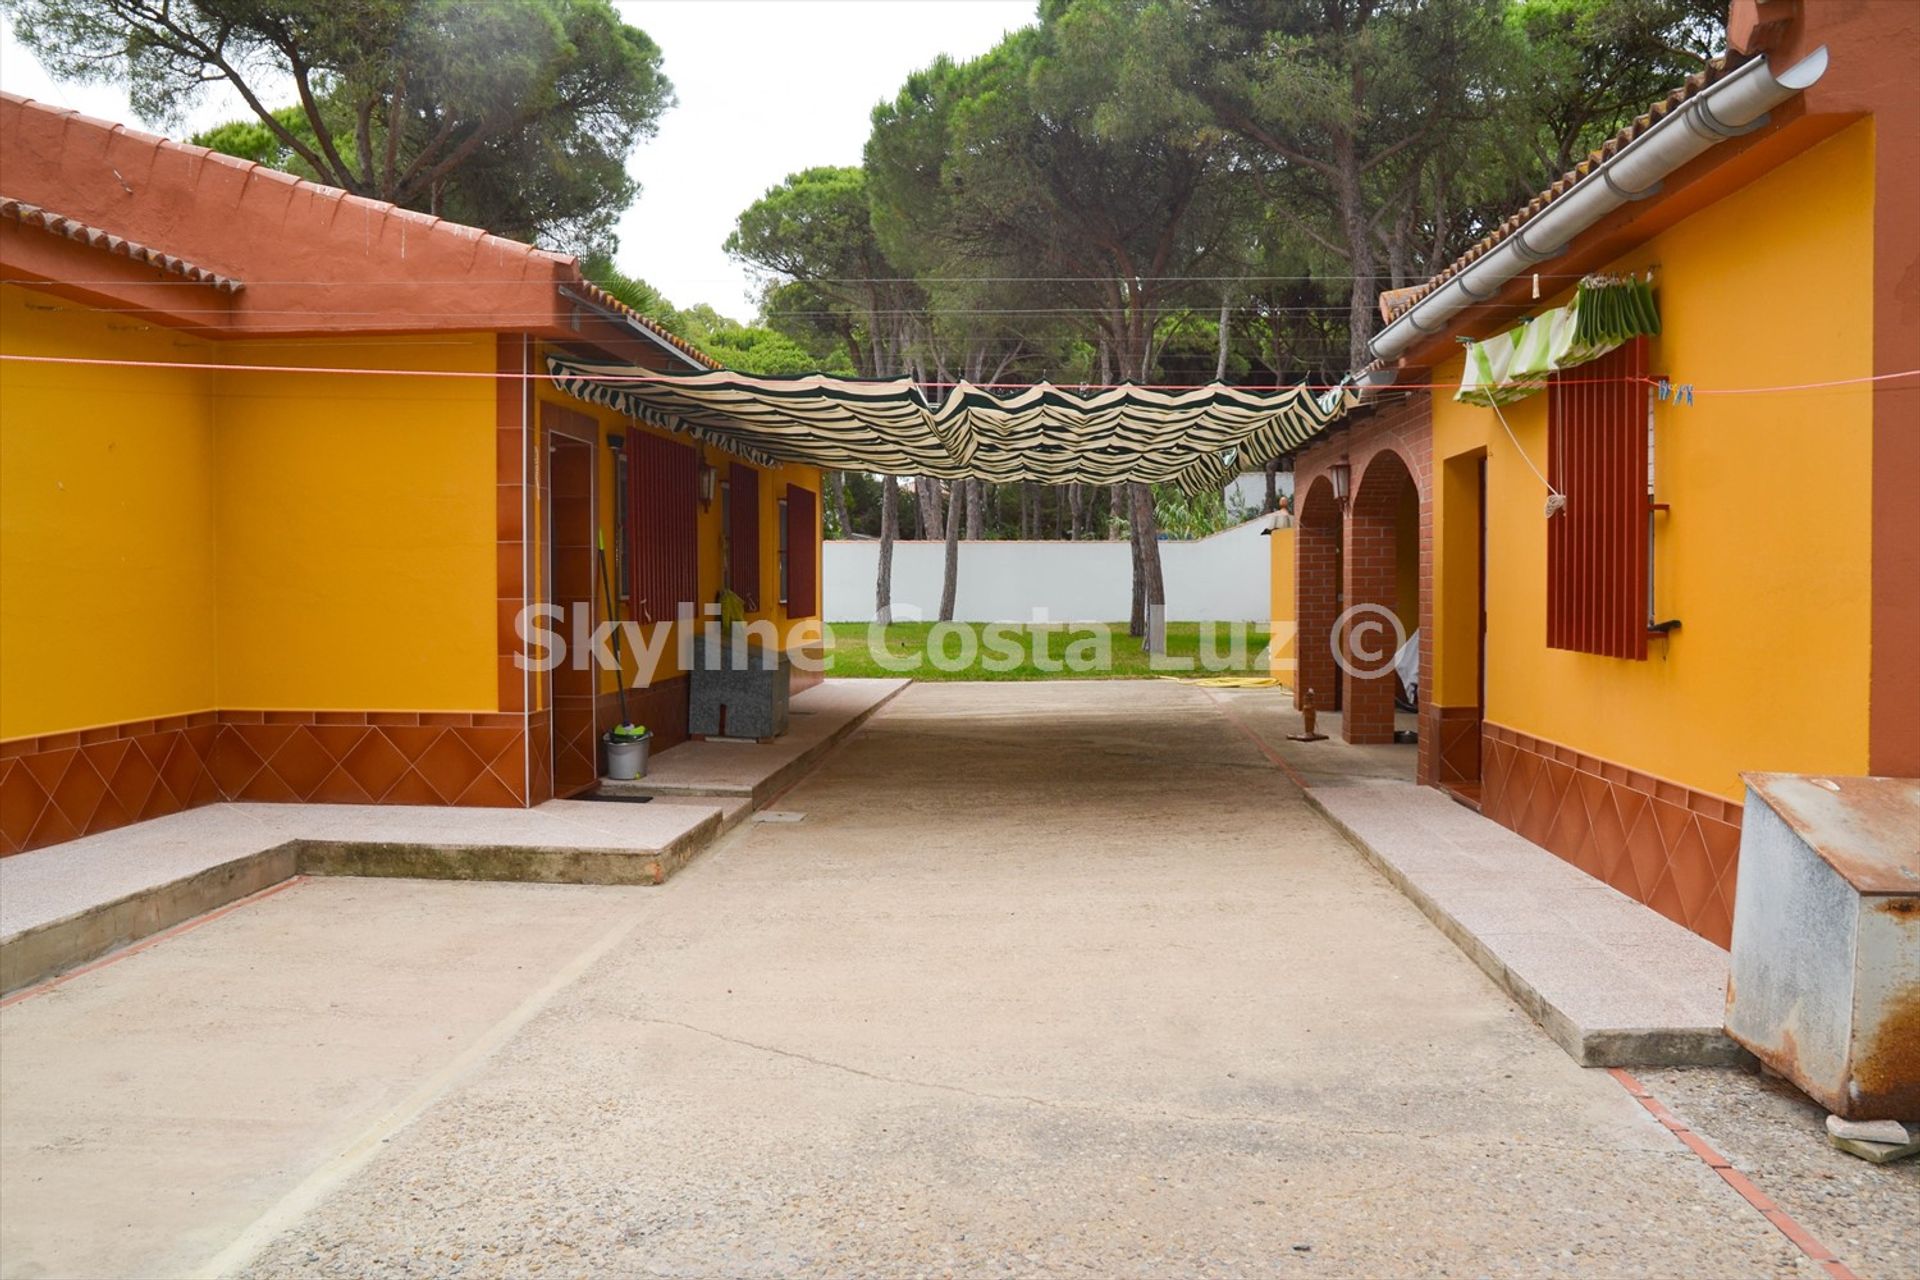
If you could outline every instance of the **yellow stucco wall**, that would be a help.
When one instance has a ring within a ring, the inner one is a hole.
[[[1394,608],[1396,616],[1406,634],[1411,635],[1420,625],[1419,603],[1420,583],[1419,561],[1420,557],[1420,502],[1418,490],[1411,484],[1403,482],[1395,529],[1396,582]]]
[[[496,631],[495,386],[486,378],[422,378],[229,372],[217,382],[220,699],[225,709],[492,710],[496,708]],[[496,359],[493,334],[355,341],[225,344],[223,360],[236,363],[490,372]]]
[[[0,362],[0,739],[210,710],[216,706],[216,508],[213,482],[216,436],[210,374],[197,371],[38,365]],[[204,362],[212,348],[206,342],[12,286],[0,287],[0,349],[8,353]]]
[[[1480,622],[1480,549],[1479,520],[1481,496],[1480,463],[1485,454],[1484,443],[1444,455],[1439,426],[1436,422],[1434,499],[1433,602],[1434,645],[1433,702],[1444,707],[1472,707],[1480,704],[1478,645]],[[1466,433],[1465,423],[1452,423],[1444,447],[1456,450]],[[1453,377],[1459,374],[1462,362],[1453,363]],[[1544,611],[1538,632],[1544,638]]]
[[[224,371],[0,364],[0,739],[210,710],[491,711],[498,707],[497,390],[490,377],[390,378],[270,369]],[[0,288],[0,351],[187,363],[493,373],[498,355],[494,334],[213,343],[13,286]],[[749,617],[789,623],[777,596],[778,504],[790,483],[824,496],[818,469],[786,465],[761,472],[762,608]],[[700,592],[712,600],[720,584],[720,503],[699,515]],[[591,415],[606,434],[646,429],[540,385],[535,398]],[[604,444],[598,465],[603,529],[611,535],[614,474]],[[530,564],[543,565],[536,510]],[[709,448],[708,459],[724,471],[729,458]],[[663,674],[677,673],[670,642]]]
[[[1270,675],[1292,686],[1297,664],[1297,621],[1295,606],[1295,531],[1289,522],[1289,527],[1274,529],[1268,537],[1270,564]]]
[[[1611,266],[1615,271],[1653,267],[1664,332],[1652,349],[1652,369],[1700,389],[1694,405],[1661,404],[1655,412],[1657,499],[1674,507],[1655,526],[1657,612],[1683,626],[1639,663],[1545,648],[1546,494],[1488,410],[1457,404],[1447,392],[1435,392],[1437,647],[1436,699],[1444,706],[1473,703],[1472,592],[1448,589],[1473,573],[1459,560],[1476,546],[1460,463],[1482,448],[1488,457],[1488,720],[1688,785],[1736,799],[1739,770],[1864,772],[1867,762],[1871,395],[1864,387],[1763,395],[1713,395],[1712,390],[1829,380],[1871,374],[1872,223],[1872,124],[1863,121],[1663,233]],[[1545,468],[1547,396],[1538,395],[1504,409],[1521,449]],[[1458,384],[1458,358],[1436,372],[1435,382]]]
[[[6,364],[0,374],[0,738],[14,738],[215,709],[489,711],[495,709],[495,412],[491,380]],[[10,352],[191,363],[492,371],[491,334],[369,341],[214,343],[12,286],[0,291],[0,347]]]

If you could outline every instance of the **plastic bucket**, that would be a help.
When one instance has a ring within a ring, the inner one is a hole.
[[[645,775],[651,737],[650,733],[639,738],[617,737],[610,733],[603,737],[606,759],[606,775],[609,779],[622,781],[637,779]]]

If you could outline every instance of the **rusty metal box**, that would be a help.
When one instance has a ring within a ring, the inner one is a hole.
[[[1920,1119],[1920,779],[1745,774],[1747,786],[1735,898],[1726,1022],[1727,1034],[1831,1111],[1847,1119]]]

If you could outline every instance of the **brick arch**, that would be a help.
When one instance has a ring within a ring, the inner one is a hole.
[[[1302,499],[1296,503],[1295,527],[1296,585],[1296,671],[1294,681],[1294,706],[1300,708],[1306,689],[1313,689],[1318,709],[1331,712],[1339,703],[1339,673],[1333,657],[1332,630],[1339,608],[1341,550],[1343,534],[1342,514],[1330,481],[1323,475],[1311,481]]]
[[[1424,783],[1436,779],[1431,746],[1439,740],[1437,716],[1431,704],[1433,635],[1431,620],[1431,539],[1433,506],[1431,397],[1422,391],[1409,394],[1388,393],[1376,404],[1350,416],[1342,426],[1299,452],[1295,458],[1296,492],[1313,491],[1317,481],[1342,461],[1350,463],[1358,488],[1385,479],[1389,470],[1373,470],[1377,456],[1388,451],[1398,456],[1388,469],[1405,468],[1412,476],[1419,501],[1421,668],[1421,740],[1418,752],[1417,778]],[[1345,536],[1348,513],[1339,512]],[[1369,504],[1380,499],[1378,494],[1363,495]],[[1331,706],[1331,699],[1322,698],[1320,706]],[[1338,510],[1329,497],[1329,510]]]
[[[1397,598],[1399,525],[1406,493],[1421,497],[1413,468],[1395,449],[1382,447],[1366,460],[1364,471],[1354,480],[1348,518],[1343,597],[1347,610],[1368,604],[1391,610]],[[1339,638],[1353,665],[1368,672],[1367,676],[1346,676],[1343,725],[1344,739],[1355,744],[1391,743],[1395,731],[1394,676],[1380,649],[1392,643],[1390,636],[1350,633]]]
[[[1404,485],[1416,485],[1412,468],[1396,449],[1384,448],[1373,453],[1364,464],[1364,469],[1354,476],[1350,508],[1355,516],[1383,514],[1390,517],[1396,514]]]

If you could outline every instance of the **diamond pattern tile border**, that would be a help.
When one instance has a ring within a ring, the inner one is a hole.
[[[1740,806],[1714,795],[1690,789],[1490,722],[1482,726],[1482,813],[1721,947],[1729,946],[1740,833]]]
[[[202,713],[0,743],[0,856],[39,848],[220,800],[520,807],[528,803],[526,716],[516,713],[227,712]]]

